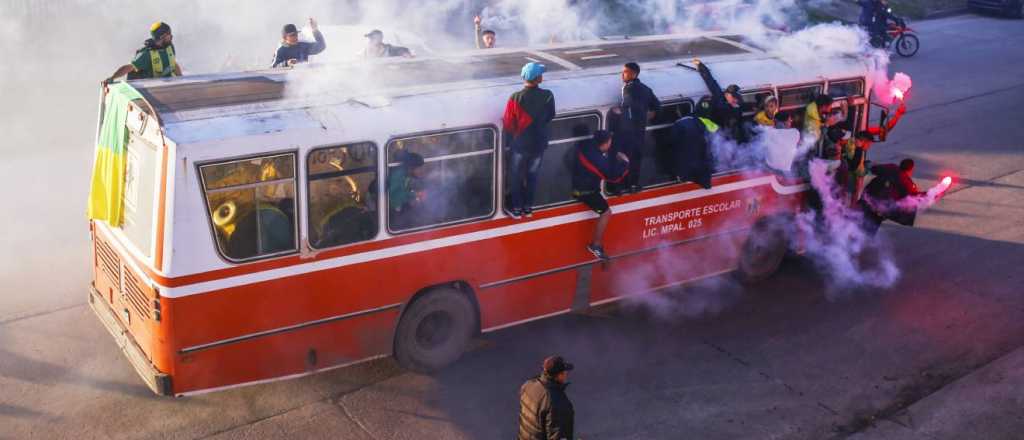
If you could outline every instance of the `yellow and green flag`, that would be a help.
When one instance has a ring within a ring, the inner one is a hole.
[[[103,220],[112,226],[120,226],[123,221],[123,198],[125,174],[125,161],[128,132],[126,128],[126,118],[130,101],[143,98],[135,89],[125,82],[109,84],[105,99],[103,119],[95,152],[95,158],[89,200],[87,210],[87,218],[94,220]]]

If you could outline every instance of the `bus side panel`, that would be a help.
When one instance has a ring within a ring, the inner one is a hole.
[[[481,328],[486,329],[568,310],[572,306],[576,285],[576,271],[562,271],[479,291],[478,297],[481,313]]]
[[[395,308],[389,310],[239,341],[182,354],[176,367],[174,381],[175,393],[183,393],[286,376],[313,372],[319,369],[350,363],[375,355],[390,354],[394,327],[399,311]]]

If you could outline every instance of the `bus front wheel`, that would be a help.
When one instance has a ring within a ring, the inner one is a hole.
[[[452,288],[440,288],[431,291],[416,299],[403,314],[397,327],[395,339],[395,357],[404,368],[414,371],[425,373],[434,372],[454,362],[461,356],[476,330],[475,308],[466,295]]]
[[[753,227],[741,251],[738,268],[738,274],[741,280],[746,283],[753,283],[761,281],[773,275],[779,268],[787,252],[790,235],[784,219],[780,217],[761,218]]]

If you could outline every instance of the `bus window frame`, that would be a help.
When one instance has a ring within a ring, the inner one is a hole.
[[[776,96],[780,104],[779,111],[787,111],[804,108],[812,102],[814,102],[813,98],[809,101],[800,105],[782,106],[782,95],[784,91],[798,89],[815,87],[819,87],[817,94],[827,93],[827,89],[825,87],[826,81],[820,81],[822,82],[804,83],[799,83],[790,85],[776,86]]]
[[[706,98],[710,101],[710,96],[703,96],[697,101],[689,97],[662,102],[661,107],[673,106],[683,104],[690,104],[690,112],[688,116],[696,117],[698,102]],[[646,191],[650,189],[654,189],[661,188],[673,185],[687,183],[671,179],[667,181],[643,186],[640,192]],[[645,129],[645,135],[654,131],[664,129],[670,129],[676,121],[671,122],[673,123],[654,125],[648,125]],[[605,191],[602,193],[607,197],[616,196]],[[644,160],[654,160],[654,158],[645,157]]]
[[[552,124],[555,120],[589,116],[597,116],[598,120],[597,130],[607,129],[604,127],[607,121],[606,116],[599,108],[588,110],[583,110],[557,115],[552,119]],[[578,203],[578,200],[572,196],[570,190],[569,198],[565,200],[543,205],[537,205],[532,207],[533,210],[538,211],[545,210]],[[589,135],[584,137],[574,137],[559,139],[559,144],[564,143],[576,143],[593,138],[593,132]],[[548,148],[553,144],[549,139]],[[538,187],[543,182],[538,180]],[[570,179],[573,170],[570,168]],[[503,186],[507,180],[503,178]],[[502,199],[504,199],[504,191],[502,191]],[[506,150],[503,145],[502,151]],[[545,165],[542,163],[541,168]]]
[[[740,95],[745,96],[749,94],[752,96],[756,96],[760,94],[767,94],[774,97],[778,100],[777,90],[772,87],[764,87],[762,88],[754,89],[749,91],[741,90]],[[756,99],[755,100],[750,108],[743,112],[743,117],[752,119],[761,109]],[[763,105],[763,99],[760,104]],[[745,105],[747,101],[743,101]]]
[[[314,246],[309,242],[310,220],[308,213],[304,217],[306,229],[306,235],[303,239],[305,244],[312,250],[319,252],[377,240],[381,235],[382,229],[380,228],[381,212],[381,202],[384,198],[381,193],[382,186],[380,176],[381,170],[380,166],[381,158],[381,150],[377,142],[370,140],[346,142],[324,144],[310,147],[305,156],[304,168],[305,174],[302,179],[305,181],[305,203],[308,211],[309,211],[311,192],[310,185],[311,181],[309,174],[309,160],[314,153],[321,150],[365,144],[371,145],[374,150],[375,159],[375,170],[377,182],[377,195],[376,199],[377,207],[376,223],[377,229],[373,237],[363,240],[320,248]]]
[[[826,82],[827,86],[824,92],[831,96],[836,100],[843,99],[851,100],[851,102],[857,98],[865,97],[868,92],[865,78],[861,77],[851,77],[849,78],[842,78],[833,80],[829,80]],[[861,93],[853,95],[835,96],[831,95],[832,85],[838,83],[848,83],[850,82],[859,82],[861,86]]]
[[[208,199],[205,179],[202,172],[202,167],[224,164],[260,158],[260,159],[286,155],[293,155],[293,176],[291,180],[299,180],[299,149],[289,149],[234,157],[196,162],[194,166],[197,174],[201,199],[213,246],[219,258],[229,264],[238,265],[259,261],[299,254],[301,249],[300,236],[299,230],[301,225],[299,219],[303,215],[299,201],[300,196],[299,191],[301,186],[295,181],[295,196],[293,200],[294,209],[293,230],[295,247],[291,250],[268,254],[262,254],[243,259],[233,259],[227,256],[221,248],[213,221]],[[250,186],[255,184],[245,184],[236,186],[214,189],[215,192]],[[289,179],[278,179],[284,181]]]
[[[383,159],[384,180],[378,177],[381,190],[380,198],[382,202],[381,209],[386,210],[383,216],[385,229],[389,235],[395,236],[471,223],[491,219],[497,213],[499,201],[498,190],[499,155],[501,151],[500,137],[501,132],[495,124],[479,124],[448,129],[432,130],[399,135],[389,137],[384,144],[383,153]],[[390,201],[386,194],[388,173],[391,167],[388,159],[391,145],[396,141],[423,137],[472,131],[480,129],[488,129],[492,131],[493,140],[491,154],[492,152],[492,207],[490,212],[485,215],[436,224],[424,225],[413,228],[400,230],[392,230],[390,222]]]

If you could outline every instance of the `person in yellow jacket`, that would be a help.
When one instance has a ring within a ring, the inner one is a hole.
[[[156,78],[182,75],[181,67],[176,58],[174,46],[172,42],[173,38],[170,26],[163,22],[156,22],[151,26],[150,31],[152,38],[145,41],[144,46],[136,52],[135,59],[130,63],[120,67],[108,78],[101,83],[106,84],[126,75],[129,80],[149,78]]]
[[[776,116],[778,115],[779,105],[776,97],[770,95],[764,99],[761,110],[755,115],[754,120],[758,125],[775,128],[776,126]]]

